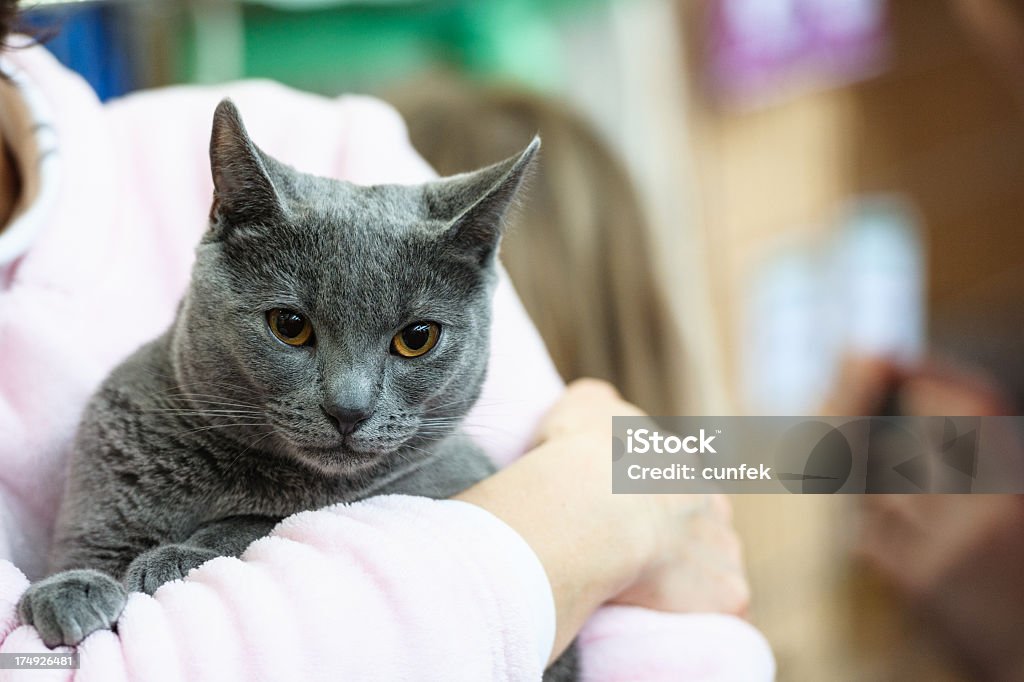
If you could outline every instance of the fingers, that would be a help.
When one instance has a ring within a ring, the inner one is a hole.
[[[723,514],[723,507],[716,505],[717,509],[711,510],[697,521],[699,530],[694,533],[700,547],[707,550],[708,557],[715,564],[714,568],[724,574],[736,574],[742,578],[745,574],[743,566],[743,546],[740,538],[729,518]],[[724,514],[731,514],[731,509],[724,507]],[[724,496],[715,495],[710,497],[724,499]]]
[[[716,612],[747,618],[749,614],[751,595],[749,583],[743,573],[736,573],[728,576],[722,584],[722,599],[720,605]]]
[[[708,494],[709,506],[712,513],[723,521],[728,524],[732,522],[733,514],[731,501],[725,494]]]
[[[750,602],[750,588],[743,565],[742,543],[737,533],[728,523],[716,518],[708,518],[704,534],[703,570],[707,572],[709,589],[698,602],[699,607],[691,610],[709,611],[743,616],[748,611]]]
[[[920,415],[1008,415],[1014,413],[1010,401],[1002,396],[993,383],[986,383],[983,379],[965,374],[945,376],[921,374],[907,381],[902,388],[900,396],[901,406],[907,414]]]
[[[662,528],[656,567],[646,574],[641,586],[621,596],[626,603],[633,603],[661,610],[692,613],[711,612],[745,616],[749,608],[750,589],[744,569],[742,543],[731,522],[731,505],[726,495],[659,496],[665,505],[668,524]]]

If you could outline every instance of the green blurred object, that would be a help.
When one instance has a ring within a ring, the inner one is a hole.
[[[358,2],[331,0],[266,0],[260,1],[209,0],[192,4],[193,22],[183,34],[179,78],[184,81],[210,81],[244,77],[267,77],[307,90],[331,94],[347,91],[374,91],[431,68],[450,68],[488,79],[512,79],[541,90],[555,90],[563,81],[564,75],[557,23],[573,16],[605,8],[610,0],[445,0]]]

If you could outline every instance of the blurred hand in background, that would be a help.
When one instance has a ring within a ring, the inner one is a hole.
[[[1015,680],[1024,678],[1024,656],[1019,645],[1020,627],[1024,620],[1024,542],[1024,499],[1015,495],[871,495],[862,497],[862,515],[856,554],[906,597],[911,606],[960,650],[967,660],[987,679]],[[913,416],[995,416],[1015,414],[1015,406],[993,377],[974,367],[936,359],[917,367],[902,367],[881,359],[851,358],[846,362],[824,414],[836,415],[903,414]]]

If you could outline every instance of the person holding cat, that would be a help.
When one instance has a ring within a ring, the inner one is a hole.
[[[168,679],[180,668],[185,679],[272,676],[275,649],[306,679],[537,679],[587,624],[593,637],[580,648],[585,672],[594,679],[616,679],[640,664],[637,656],[661,657],[661,679],[686,679],[687,671],[717,669],[720,679],[770,679],[772,658],[759,634],[737,619],[697,620],[639,609],[597,609],[607,601],[668,611],[742,612],[748,598],[736,542],[722,498],[611,496],[606,449],[611,415],[634,412],[606,385],[584,381],[562,393],[541,344],[503,275],[498,275],[491,335],[492,353],[479,411],[467,419],[490,458],[506,468],[446,500],[390,495],[307,513],[283,522],[239,560],[217,559],[149,596],[134,593],[118,613],[117,634],[84,626],[31,601],[26,576],[39,581],[52,570],[46,564],[76,427],[87,400],[115,365],[169,327],[189,278],[193,249],[208,224],[212,189],[204,159],[211,112],[223,93],[233,96],[263,150],[308,172],[351,180],[361,186],[431,183],[433,175],[406,143],[401,122],[389,108],[366,98],[323,99],[260,82],[217,88],[185,88],[137,95],[103,107],[80,79],[61,68],[44,50],[16,37],[2,55],[0,201],[0,464],[0,652],[44,651],[46,644],[78,644],[86,666],[103,679]],[[176,659],[145,659],[218,618],[234,624],[217,642],[262,656],[240,660],[183,648]],[[260,176],[221,175],[213,216],[248,211]],[[228,119],[224,138],[259,168],[273,163],[255,152]],[[306,332],[284,313],[267,318],[268,329],[292,341]],[[203,373],[191,399],[237,380]],[[338,593],[381,608],[350,611]],[[289,580],[287,576],[319,570],[324,582]],[[281,604],[336,604],[328,609],[280,609]],[[421,341],[415,329],[394,341],[410,348]],[[22,621],[58,623],[42,636]],[[637,653],[643,642],[664,642],[664,651]],[[120,484],[132,488],[137,471],[120,470]],[[331,541],[302,530],[330,526]],[[179,475],[154,461],[157,477]],[[333,417],[339,427],[349,416],[343,405]],[[299,565],[287,550],[307,546]],[[239,593],[253,580],[262,586],[255,594]],[[5,19],[13,16],[13,3],[3,3]],[[274,193],[291,182],[279,176]]]

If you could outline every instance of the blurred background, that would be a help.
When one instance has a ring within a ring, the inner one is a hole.
[[[102,100],[157,86],[265,77],[327,95],[357,92],[386,97],[407,117],[412,142],[441,173],[457,173],[511,155],[539,129],[546,141],[541,170],[503,250],[503,259],[565,378],[591,374],[611,379],[646,410],[663,414],[1019,414],[1024,389],[1024,3],[1017,0],[578,0],[128,0],[22,3],[50,50],[89,80]],[[820,496],[745,496],[734,500],[754,590],[751,618],[775,646],[781,680],[1024,680],[1024,503],[1014,497],[839,499]]]

